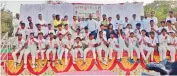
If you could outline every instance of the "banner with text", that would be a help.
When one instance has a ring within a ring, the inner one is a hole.
[[[78,17],[78,16],[82,18],[88,18],[89,14],[92,14],[93,15],[93,19],[94,18],[100,17],[101,13],[101,5],[87,4],[74,4],[74,15]]]

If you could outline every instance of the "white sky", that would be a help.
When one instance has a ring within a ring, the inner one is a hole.
[[[3,0],[1,1],[6,3],[6,8],[10,10],[12,13],[13,11],[13,15],[15,15],[15,14],[20,12],[20,5],[23,4],[41,4],[46,3],[47,0],[20,0],[22,1],[18,0]],[[73,3],[92,3],[107,4],[112,4],[119,3],[132,2],[136,1],[137,2],[144,2],[144,6],[145,5],[154,1],[155,0],[59,0],[62,1]],[[57,0],[52,0],[55,1]]]

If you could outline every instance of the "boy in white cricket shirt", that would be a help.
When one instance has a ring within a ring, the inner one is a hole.
[[[158,40],[156,36],[155,38],[155,33],[154,32],[150,32],[150,35],[148,43],[148,48],[149,50],[146,56],[146,59],[150,58],[148,57],[151,56],[150,61],[153,62],[154,55],[154,51],[157,50],[158,46],[157,47]]]
[[[106,37],[103,37],[103,31],[100,31],[99,34],[99,38],[98,36],[96,40],[97,42],[96,46],[98,47],[96,47],[98,55],[99,61],[100,61],[106,65],[107,65],[107,62],[108,58],[107,60],[109,52],[108,48],[108,44],[107,39]],[[102,51],[103,49],[105,53],[104,62],[102,59]]]
[[[160,23],[161,25],[158,29],[158,33],[160,36],[161,33],[162,28],[163,29],[167,29],[167,27],[165,21],[161,21]]]
[[[52,58],[52,62],[56,61],[55,60],[56,54],[57,49],[56,51],[57,45],[56,40],[54,38],[53,32],[54,33],[52,30],[49,35],[49,39],[47,41],[47,48],[46,55],[48,62],[49,62],[49,55],[51,51],[53,56]],[[49,63],[48,64],[49,67]]]
[[[62,34],[58,34],[58,38],[56,40],[58,47],[57,55],[58,55],[59,60],[59,64],[62,65],[62,62],[61,64],[63,54],[65,51],[65,64],[67,64],[67,60],[68,50],[64,50],[64,44],[63,35]]]
[[[34,33],[35,38],[39,37],[38,36],[38,33],[41,32],[43,33],[44,38],[46,38],[48,34],[47,32],[46,34],[46,29],[44,27],[43,28],[41,24],[37,24],[37,28]]]
[[[73,43],[71,43],[75,41],[72,39],[70,32],[67,36],[67,39],[64,39],[63,45],[64,44],[65,58],[65,65],[69,64],[68,63],[67,59],[68,53],[66,52],[69,52],[73,50],[72,46],[73,48]]]
[[[73,57],[73,64],[76,64],[76,60],[78,51],[81,53],[81,57],[83,57],[83,53],[81,40],[80,37],[76,37],[76,39],[75,39],[73,47],[74,49],[72,52],[72,57],[73,55],[72,59]]]
[[[121,62],[122,60],[123,54],[123,50],[126,50],[128,53],[129,50],[126,45],[126,41],[127,42],[125,38],[124,39],[118,31],[117,36],[118,34],[118,40],[117,40],[119,47],[117,53],[117,61]]]
[[[121,49],[118,49],[119,47],[117,39],[115,38],[113,32],[112,34],[111,32],[110,37],[108,40],[109,48],[108,46],[109,50],[109,61],[112,61],[112,54],[113,50],[117,51]]]
[[[160,57],[160,61],[164,60],[165,58],[166,60],[166,52],[168,47],[167,42],[168,44],[169,35],[168,37],[167,30],[166,29],[162,29],[161,34],[160,36],[159,34],[159,49],[158,47]]]
[[[175,62],[175,56],[177,48],[177,37],[175,37],[175,32],[170,32],[170,36],[168,42],[168,50],[170,51],[171,61],[171,62]]]
[[[154,32],[156,37],[157,35],[158,37],[158,29],[157,25],[155,25],[153,20],[150,20],[150,26],[151,26],[147,32],[148,32],[149,35],[149,32]]]
[[[131,32],[133,31],[132,26],[131,24],[127,24],[127,26],[125,30],[124,31],[126,35],[126,37],[129,37]]]
[[[137,54],[137,61],[140,62],[140,52],[137,46],[138,40],[136,36],[135,36],[133,32],[131,32],[129,37],[127,38],[128,40],[127,39],[128,43],[128,49],[129,47],[128,57],[131,57],[128,59],[130,63],[134,63],[133,58],[133,50],[135,50]]]
[[[150,50],[148,47],[149,38],[146,36],[146,31],[144,29],[141,31],[141,35],[138,40],[140,41],[138,41],[139,45],[140,52],[145,61],[147,60],[145,54],[144,55],[144,50],[149,52]]]
[[[58,37],[58,34],[62,34],[64,38],[68,33],[65,29],[62,28],[62,24],[59,24],[58,26],[58,30],[56,32]]]
[[[25,43],[25,46],[28,48],[25,49],[24,56],[24,68],[28,67],[27,66],[27,57],[31,52],[32,62],[32,68],[35,68],[35,64],[36,66],[35,62],[35,58],[37,50],[38,41],[35,37],[34,39],[34,33],[30,33],[30,37],[27,41],[27,43]]]
[[[30,33],[35,32],[36,31],[36,27],[35,29],[34,26],[32,22],[31,23],[30,21],[29,26],[27,29],[27,38],[29,38]]]
[[[80,37],[81,40],[83,40],[83,36],[80,31],[80,29],[76,29],[76,33],[72,34],[74,35],[74,39],[78,37]]]
[[[27,31],[25,25],[25,23],[21,23],[21,26],[19,26],[15,34],[18,35],[18,34],[22,34],[22,38],[25,40],[27,40]]]
[[[12,49],[13,49],[12,55],[14,60],[14,65],[15,67],[21,62],[23,54],[24,54],[24,45],[25,41],[22,37],[22,34],[18,34],[18,39],[15,40],[14,44]],[[17,58],[16,54],[19,53],[20,53],[20,56],[18,57],[18,61]]]
[[[83,61],[83,65],[86,64],[86,57],[88,52],[91,51],[92,51],[93,58],[96,65],[96,54],[95,50],[96,46],[96,42],[94,38],[94,35],[90,34],[89,37],[89,39],[87,43],[86,44],[87,47],[84,51]]]
[[[47,43],[43,36],[43,34],[44,33],[40,32],[39,32],[38,36],[39,34],[38,39],[38,52],[36,54],[36,59],[38,59],[38,54],[40,51],[41,54],[41,58],[42,56],[41,60],[42,58],[42,65],[44,65],[44,52],[46,51],[46,47]]]

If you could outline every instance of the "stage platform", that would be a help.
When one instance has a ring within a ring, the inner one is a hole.
[[[82,66],[82,58],[80,58],[80,53],[78,53],[78,58],[76,64],[73,64],[72,61],[71,55],[69,52],[68,59],[68,65],[64,65],[64,57],[62,61],[63,65],[58,64],[58,60],[55,61],[55,65],[53,67],[51,63],[48,63],[46,59],[44,60],[45,64],[43,68],[42,66],[42,62],[40,54],[39,55],[39,59],[36,59],[36,61],[37,67],[33,69],[31,66],[31,55],[28,56],[28,62],[27,67],[25,70],[23,67],[23,61],[22,61],[19,66],[15,67],[14,68],[14,64],[13,59],[11,53],[7,53],[9,54],[6,56],[2,54],[1,53],[1,57],[5,56],[5,59],[9,59],[6,61],[1,63],[1,74],[12,75],[52,75],[50,74],[55,75],[64,74],[68,72],[76,72],[80,73],[77,71],[92,71],[96,72],[97,71],[101,71],[108,70],[114,73],[114,74],[121,75],[139,75],[143,72],[152,72],[154,71],[150,71],[146,70],[146,65],[143,60],[141,56],[140,62],[141,61],[139,64],[136,60],[136,53],[134,50],[134,57],[135,63],[131,63],[126,59],[128,59],[127,55],[128,55],[126,51],[123,52],[123,58],[121,62],[119,62],[116,60],[117,54],[114,50],[113,54],[113,58],[112,61],[109,61],[107,66],[97,60],[97,65],[94,64],[94,61],[92,57],[92,52],[90,51],[87,55],[86,64]],[[159,62],[159,55],[157,51],[155,51],[154,54],[154,62]],[[167,58],[170,59],[169,55],[171,54],[169,53],[171,52],[167,51]],[[176,59],[177,62],[177,53],[175,57]],[[51,52],[50,58],[52,58],[52,54]],[[49,64],[50,64],[50,66],[46,66]],[[102,53],[104,53],[103,51]],[[2,58],[1,59],[2,61]]]

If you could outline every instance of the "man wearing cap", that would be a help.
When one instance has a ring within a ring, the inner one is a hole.
[[[22,34],[22,37],[25,41],[27,38],[27,31],[25,27],[25,23],[21,23],[21,26],[18,27],[16,34]]]
[[[49,39],[47,41],[47,47],[46,56],[49,63],[50,59],[49,61],[49,55],[51,51],[52,53],[52,65],[55,60],[57,48],[56,50],[57,47],[57,44],[55,39],[54,38],[54,34],[53,36],[54,32],[52,30],[49,34]],[[48,65],[49,67],[49,64]]]
[[[35,60],[37,49],[38,41],[35,37],[34,39],[34,33],[30,33],[30,37],[27,41],[27,43],[25,43],[25,46],[28,48],[25,49],[24,58],[24,68],[28,67],[27,66],[27,58],[30,53],[31,53],[32,61],[32,68],[35,68],[36,63],[35,65]]]
[[[15,40],[12,50],[13,50],[12,54],[14,61],[14,62],[15,66],[14,64],[15,67],[21,62],[23,54],[24,54],[24,45],[25,41],[22,37],[22,34],[18,34],[18,36],[17,40]],[[20,56],[19,56],[17,61],[17,55],[15,54],[20,53]]]
[[[41,58],[43,62],[42,63],[44,66],[44,52],[46,51],[46,47],[47,43],[45,39],[43,37],[43,33],[41,32],[39,32],[38,37],[38,50],[36,54],[36,59],[38,59],[38,55],[39,51],[41,54]]]
[[[171,61],[171,62],[175,62],[175,56],[177,48],[177,37],[175,36],[175,32],[170,32],[170,34],[168,42],[168,50],[170,51]]]
[[[13,35],[15,36],[17,30],[20,24],[20,19],[19,21],[20,15],[17,13],[15,17],[12,22],[13,28],[14,28],[13,31]]]

